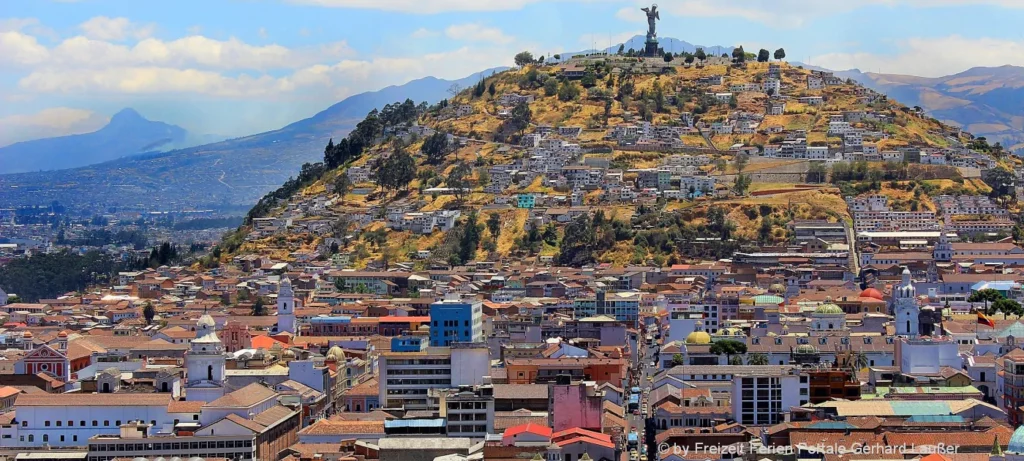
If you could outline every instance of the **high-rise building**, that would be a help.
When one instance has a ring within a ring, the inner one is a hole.
[[[458,342],[483,342],[482,302],[477,301],[464,301],[456,299],[446,299],[430,305],[430,345],[436,347],[446,347]]]

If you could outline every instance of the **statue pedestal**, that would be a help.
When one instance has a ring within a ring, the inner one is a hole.
[[[649,36],[645,43],[645,56],[651,57],[655,57],[659,55],[659,43],[657,39]]]

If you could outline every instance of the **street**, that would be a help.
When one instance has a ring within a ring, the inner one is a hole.
[[[639,445],[647,444],[647,453],[651,453],[651,448],[654,444],[653,420],[647,419],[653,416],[653,409],[649,405],[647,398],[651,390],[652,383],[647,378],[653,376],[658,370],[650,365],[656,361],[660,348],[656,339],[652,346],[648,346],[646,337],[649,333],[653,338],[659,334],[658,326],[654,325],[643,334],[638,342],[640,361],[632,371],[635,378],[631,387],[640,387],[640,402],[638,407],[640,414],[629,413],[627,432],[636,431]],[[644,452],[638,445],[637,450]],[[649,455],[646,459],[654,459]],[[643,410],[646,405],[646,414]]]

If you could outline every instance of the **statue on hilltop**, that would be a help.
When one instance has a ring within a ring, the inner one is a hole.
[[[649,28],[647,35],[648,40],[655,38],[657,36],[656,31],[656,20],[660,20],[660,15],[657,9],[657,4],[653,4],[650,8],[641,8],[641,10],[645,12],[648,20]]]

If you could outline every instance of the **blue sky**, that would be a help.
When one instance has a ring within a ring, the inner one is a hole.
[[[617,43],[647,29],[640,7],[646,2],[599,0],[4,0],[0,23],[0,145],[30,138],[93,131],[121,108],[132,106],[148,118],[180,125],[194,132],[238,136],[274,129],[313,114],[350,95],[425,76],[459,78],[490,67],[510,64],[517,50],[549,54]],[[707,45],[744,45],[747,50],[785,48],[789,58],[831,68],[937,76],[952,74],[975,66],[1024,65],[1024,35],[1017,30],[1024,17],[1024,0],[662,0],[659,35]]]

